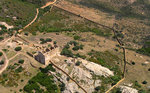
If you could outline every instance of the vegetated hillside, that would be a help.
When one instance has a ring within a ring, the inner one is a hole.
[[[43,5],[47,2],[50,1],[54,1],[52,0],[19,0],[21,1],[28,2],[39,5]]]
[[[123,16],[121,17],[128,17],[143,18],[149,18],[150,10],[149,12],[150,6],[150,1],[148,0],[76,0],[78,1],[74,0],[70,0],[68,1],[73,1],[82,5],[93,8],[101,10],[105,12],[113,13],[118,15],[119,17]]]
[[[47,2],[52,0],[0,0],[0,21],[5,22],[10,25],[13,25],[20,28],[23,27],[33,20],[33,19],[35,16],[36,12],[36,8],[39,7],[40,7],[46,3]]]
[[[66,0],[71,2],[73,2],[72,3],[88,7],[89,8],[93,8],[93,9],[107,13],[111,15],[115,15],[115,20],[116,20],[114,24],[114,28],[118,31],[119,35],[124,43],[125,43],[126,47],[130,48],[131,49],[138,49],[142,48],[142,54],[144,52],[147,56],[147,53],[145,53],[145,51],[150,50],[150,47],[146,47],[149,49],[143,50],[143,49],[147,43],[150,39],[149,37],[148,39],[150,32],[150,20],[149,22],[150,16],[150,0]]]
[[[31,3],[25,2],[20,1],[22,0],[1,0],[0,3],[0,21],[5,22],[10,25],[12,25],[22,27],[29,23],[34,17],[36,13],[36,8],[37,6]]]

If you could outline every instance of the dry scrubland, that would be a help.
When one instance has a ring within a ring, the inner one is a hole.
[[[130,50],[126,50],[127,55],[126,55],[128,64],[126,72],[125,79],[118,87],[115,88],[110,92],[115,93],[120,92],[120,88],[123,92],[125,90],[124,86],[131,87],[134,91],[138,91],[141,93],[149,93],[150,79],[149,80],[150,74],[150,58],[146,56],[136,53],[136,48],[144,47],[137,52],[143,53],[149,56],[149,43],[145,43],[150,41],[144,41],[145,37],[147,37],[148,33],[149,25],[144,24],[148,18],[148,14],[149,12],[145,10],[145,14],[141,15],[141,11],[140,10],[135,13],[134,12],[130,15],[128,15],[131,11],[127,10],[123,12],[122,10],[128,6],[135,6],[139,4],[139,0],[137,3],[130,1],[125,6],[125,2],[120,2],[116,5],[117,0],[110,2],[104,1],[98,2],[98,0],[76,0],[76,2],[73,0],[68,0],[56,3],[56,5],[60,7],[64,4],[68,5],[62,8],[66,10],[70,10],[74,13],[76,13],[78,8],[80,14],[75,15],[60,8],[54,6],[49,13],[51,6],[44,10],[39,10],[40,14],[37,21],[27,28],[18,36],[13,36],[6,42],[1,40],[0,46],[1,44],[0,50],[3,51],[3,55],[0,56],[0,60],[9,61],[7,68],[0,76],[0,89],[5,93],[23,92],[24,91],[28,93],[32,91],[36,91],[40,93],[44,91],[50,93],[65,93],[69,91],[82,93],[83,89],[87,89],[88,92],[93,93],[106,92],[110,87],[114,85],[122,78],[123,64],[123,54],[121,48],[115,40],[112,31],[89,21],[80,16],[83,16],[97,22],[104,24],[108,26],[112,26],[115,22],[115,29],[119,30],[118,34],[125,44],[125,46]],[[8,0],[9,3],[6,3],[7,8],[12,7],[8,5],[13,5],[19,7],[21,7],[17,5],[26,4],[24,6],[28,7],[32,15],[24,16],[20,15],[21,19],[19,18],[16,22],[23,22],[22,26],[27,25],[22,19],[25,19],[29,21],[33,19],[34,15],[37,5],[32,4],[28,6],[28,3],[19,1],[16,0],[18,4]],[[45,65],[41,64],[33,59],[30,54],[35,55],[37,51],[41,51],[45,55],[46,59]],[[80,87],[66,75],[55,67],[50,64],[49,60],[50,60],[68,74],[79,84],[82,86]],[[15,25],[14,21],[0,20],[11,24]],[[133,34],[140,36],[135,38]],[[94,17],[89,16],[90,12]],[[141,33],[141,29],[145,32],[146,33]],[[88,11],[84,12],[84,10],[89,9]],[[67,2],[65,1],[71,1],[71,3]],[[23,13],[18,12],[19,15]],[[7,14],[3,16],[10,15],[11,14]],[[93,66],[98,68],[96,70]],[[72,7],[68,8],[71,4]],[[122,15],[118,15],[119,12]],[[108,22],[105,20],[111,20]],[[147,44],[143,46],[143,43]],[[74,85],[74,88],[70,87]],[[144,16],[145,20],[142,19]],[[150,7],[144,6],[146,8]],[[86,16],[87,12],[89,14]],[[140,3],[142,4],[146,2]],[[144,36],[144,38],[140,38]],[[137,8],[133,7],[135,9]]]

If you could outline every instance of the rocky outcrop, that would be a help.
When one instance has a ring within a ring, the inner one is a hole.
[[[89,93],[92,93],[95,89],[95,87],[101,86],[101,82],[102,82],[101,80],[97,78],[93,78],[95,75],[100,76],[104,76],[106,77],[115,75],[113,73],[113,72],[106,68],[92,62],[87,61],[82,59],[79,59],[67,58],[65,62],[61,63],[61,60],[60,62],[56,61],[58,62],[56,63],[60,63],[56,65],[58,66],[67,73],[79,84]],[[56,72],[61,74],[60,79],[65,85],[65,90],[61,92],[64,93],[83,93],[83,90],[80,88],[79,88],[77,84],[68,78],[68,76],[67,76],[60,71],[56,69]],[[79,61],[81,62],[80,65],[76,65],[76,62]],[[58,59],[60,60],[62,59]],[[53,60],[54,62],[54,59]]]
[[[4,25],[7,29],[11,29],[15,27],[13,26],[8,25],[6,22],[0,22],[0,25]]]
[[[84,60],[81,60],[81,61],[86,68],[91,71],[95,74],[101,76],[105,76],[105,77],[109,76],[113,76],[114,75],[112,71],[111,71],[107,68],[102,66],[95,63]]]
[[[130,87],[124,86],[120,86],[121,92],[124,93],[138,93],[138,90],[134,89]]]

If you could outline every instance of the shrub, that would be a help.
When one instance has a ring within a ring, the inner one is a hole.
[[[75,50],[73,51],[77,51],[81,48],[79,46],[75,46],[71,49]]]
[[[77,66],[78,66],[82,63],[79,61],[78,61],[74,64]]]
[[[1,49],[5,52],[8,52],[10,50],[6,49]]]
[[[135,81],[134,84],[135,87],[140,88],[141,88],[141,85],[137,82],[139,81]]]
[[[78,53],[74,55],[77,57],[81,57],[79,58],[85,59],[87,57],[83,55],[81,55]]]
[[[71,41],[68,43],[72,45],[73,43],[75,47],[76,46],[78,46],[76,45],[80,44],[75,41]]]
[[[54,40],[54,44],[57,44],[56,40],[55,42]]]
[[[79,36],[74,36],[74,40],[78,40],[82,37]]]
[[[20,47],[17,47],[16,46],[15,51],[19,51],[23,48]]]
[[[50,64],[45,68],[40,68],[41,72],[46,73],[50,70],[50,71],[55,72],[56,71],[52,66],[52,64]]]
[[[60,85],[58,86],[62,89],[60,90],[63,91],[65,90],[65,84],[63,83]]]
[[[144,90],[142,89],[138,91],[140,92],[138,93],[148,93]]]
[[[73,55],[72,51],[68,50],[69,49],[64,48],[61,53],[61,55],[64,55],[68,57],[73,57]]]
[[[21,65],[20,67],[19,67],[14,71],[17,73],[19,73],[23,71],[23,69]]]
[[[0,40],[4,40],[4,37],[0,37]]]
[[[101,90],[100,89],[100,86],[98,86],[94,89],[97,91]]]
[[[24,62],[23,58],[22,60],[21,58],[18,62],[18,63],[23,64]]]
[[[132,62],[132,65],[135,65],[135,62]]]
[[[44,41],[44,39],[42,38],[40,38],[40,41]]]
[[[4,63],[4,61],[2,59],[0,62],[0,65],[3,65]]]
[[[25,32],[24,35],[28,36],[28,32]]]
[[[147,84],[147,81],[143,81],[142,84]]]
[[[81,45],[79,46],[82,51],[84,46],[84,45]]]
[[[51,38],[48,38],[44,41],[49,42],[53,41],[52,40]]]
[[[142,54],[150,56],[150,48],[140,48],[142,49],[138,49],[137,52]]]
[[[69,49],[70,48],[69,44],[68,44],[64,46],[64,48]]]
[[[4,53],[0,52],[0,56],[4,55],[2,54]]]

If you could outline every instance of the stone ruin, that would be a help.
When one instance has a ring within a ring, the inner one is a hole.
[[[45,64],[45,56],[40,52],[39,52],[34,56],[35,60],[36,60],[42,64],[46,65]]]

